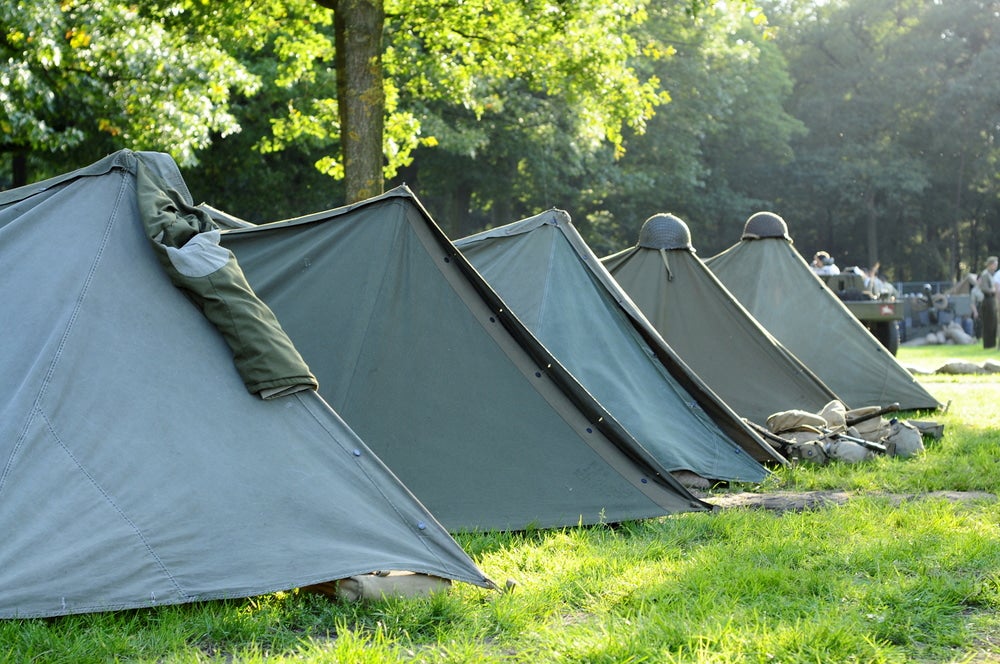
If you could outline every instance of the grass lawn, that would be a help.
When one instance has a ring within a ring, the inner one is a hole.
[[[909,415],[945,424],[945,438],[928,443],[926,455],[908,460],[881,458],[860,465],[782,468],[760,486],[730,486],[715,493],[842,490],[852,495],[848,501],[795,512],[732,507],[710,514],[687,514],[610,526],[516,533],[460,534],[459,540],[492,579],[517,582],[512,592],[494,592],[463,585],[429,599],[346,604],[294,591],[249,599],[50,619],[0,621],[0,661],[21,662],[632,662],[791,663],[864,662],[1000,662],[1000,507],[994,497],[1000,490],[1000,374],[934,375],[919,378],[948,411]],[[1000,354],[973,346],[902,347],[898,358],[905,365],[931,370],[954,358],[977,363],[1000,359]]]

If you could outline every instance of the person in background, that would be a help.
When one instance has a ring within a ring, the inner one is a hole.
[[[997,292],[997,284],[993,278],[997,271],[998,261],[997,256],[989,256],[986,261],[986,268],[979,274],[978,286],[984,295],[979,309],[984,350],[997,347],[997,325],[998,321],[996,296]]]
[[[836,265],[834,259],[825,251],[819,251],[814,256],[811,266],[815,274],[822,275],[835,275],[840,274],[840,269]]]
[[[968,272],[947,291],[947,296],[964,295],[969,297],[969,314],[961,318],[960,323],[966,333],[977,339],[981,338],[981,328],[979,316],[979,310],[984,296],[978,285],[978,275],[972,272]],[[960,264],[960,271],[966,270],[965,265]],[[998,314],[998,324],[1000,324],[1000,314]],[[1000,275],[1000,270],[996,273]]]
[[[889,295],[894,297],[898,295],[897,289],[889,282],[879,277],[880,262],[876,262],[870,269],[866,270],[856,266],[854,270],[863,276],[865,287],[877,297],[883,295]],[[974,279],[976,275],[971,275]]]
[[[1000,347],[1000,264],[998,264],[998,269],[993,275],[993,281],[996,287],[995,289],[997,302],[998,316],[998,347]]]

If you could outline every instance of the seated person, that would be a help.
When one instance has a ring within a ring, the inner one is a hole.
[[[815,254],[812,263],[812,268],[815,273],[819,275],[835,275],[840,274],[840,270],[836,265],[834,259],[825,251],[820,251]]]

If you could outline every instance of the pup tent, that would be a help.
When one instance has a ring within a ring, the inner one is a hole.
[[[456,249],[407,187],[399,187],[381,196],[351,205],[294,219],[222,231],[222,244],[233,251],[254,290],[271,308],[318,378],[323,396],[449,530],[546,528],[636,519],[711,508],[697,499],[621,427],[529,331]]]
[[[842,400],[853,408],[898,403],[902,410],[937,409],[940,405],[861,323],[812,270],[793,245],[784,220],[771,212],[759,212],[748,218],[740,242],[705,262],[719,279],[759,322],[817,374]]]
[[[240,270],[205,232],[183,250],[166,249],[184,203],[173,203],[155,182],[169,182],[174,191],[186,191],[172,160],[167,155],[121,151],[78,171],[0,194],[0,301],[5,320],[0,362],[0,546],[0,618],[41,617],[248,596],[335,580],[379,570],[405,570],[491,586],[454,540],[314,390],[314,378],[267,311],[244,292],[249,315],[235,313],[229,333],[256,338],[259,356],[238,352],[247,380],[242,379],[223,335],[170,278],[156,255],[175,254],[177,278],[213,291],[240,290]],[[143,225],[151,213],[160,241],[155,249]],[[261,321],[257,329],[245,324],[249,317]],[[287,395],[264,400],[266,392]],[[219,307],[206,300],[205,312]]]
[[[794,408],[816,413],[837,397],[807,366],[776,339],[734,298],[697,255],[686,223],[673,214],[656,214],[645,220],[635,246],[601,259],[603,264],[667,342],[702,379],[737,413],[755,423],[764,425],[769,415]]]
[[[565,211],[553,209],[539,215],[455,241],[456,245],[527,327],[619,422],[669,470],[689,472],[713,480],[760,482],[768,473],[761,464],[779,464],[785,461],[770,445],[762,440],[682,362],[607,272],[579,234]]]

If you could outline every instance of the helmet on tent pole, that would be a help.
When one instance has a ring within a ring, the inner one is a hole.
[[[648,218],[644,223],[639,234],[638,243],[639,247],[654,249],[686,249],[694,251],[688,226],[678,217],[669,213],[658,213]]]
[[[765,211],[761,211],[754,214],[749,217],[745,225],[744,232],[741,239],[746,240],[750,240],[768,238],[783,238],[790,241],[792,240],[788,234],[786,222],[778,215],[774,213]]]

